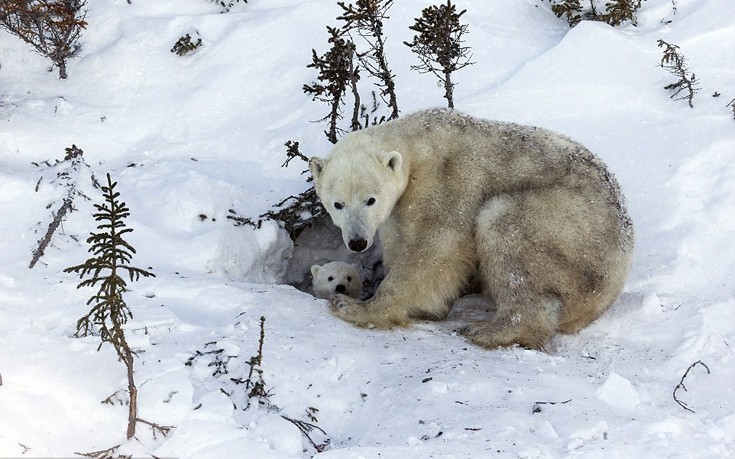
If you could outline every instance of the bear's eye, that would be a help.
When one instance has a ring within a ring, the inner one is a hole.
[[[348,282],[351,282],[352,279],[351,276],[347,276],[347,278],[346,278]]]
[[[329,276],[328,279],[329,282],[333,281],[335,279],[331,276]]]
[[[335,209],[340,210],[344,207],[344,205],[338,202],[335,202],[334,205]]]
[[[368,206],[372,206],[374,203],[375,205],[376,199],[373,197],[371,197],[367,200],[366,205]]]

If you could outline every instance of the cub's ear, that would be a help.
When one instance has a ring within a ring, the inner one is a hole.
[[[311,268],[311,272],[313,277],[316,277],[318,272],[320,268],[320,266],[318,265],[313,265]]]
[[[325,159],[318,157],[312,157],[309,161],[309,168],[315,180],[319,180],[323,171],[325,164]]]
[[[402,163],[402,158],[401,154],[397,151],[392,151],[390,152],[380,154],[380,160],[383,165],[388,168],[394,171],[400,171]]]

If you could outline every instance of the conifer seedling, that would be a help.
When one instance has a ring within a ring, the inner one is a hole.
[[[383,21],[388,19],[387,12],[393,4],[393,0],[356,0],[355,4],[346,5],[345,2],[337,2],[344,13],[336,19],[344,22],[342,29],[349,34],[355,33],[364,39],[370,48],[368,51],[355,54],[363,68],[379,81],[375,84],[380,88],[380,94],[391,110],[387,120],[398,119],[399,111],[395,89],[394,75],[389,67],[385,52],[386,37],[385,37]]]
[[[663,53],[660,66],[679,79],[675,82],[667,85],[663,87],[671,92],[671,98],[678,100],[687,100],[690,108],[693,108],[693,101],[694,95],[700,90],[699,81],[694,73],[690,72],[684,55],[680,53],[680,49],[678,45],[668,43],[661,39],[657,41],[658,47],[663,48]]]
[[[137,416],[137,388],[135,384],[133,368],[134,354],[127,342],[124,330],[125,325],[132,314],[123,297],[127,285],[126,276],[131,281],[137,281],[141,277],[154,277],[153,273],[130,265],[135,249],[123,237],[134,229],[126,227],[125,220],[131,213],[125,203],[119,200],[120,194],[115,188],[117,184],[107,173],[107,185],[102,187],[104,203],[93,205],[98,211],[92,215],[100,223],[97,227],[99,232],[92,232],[88,238],[89,250],[93,255],[82,264],[65,269],[64,272],[78,274],[82,280],[76,288],[100,286],[98,292],[87,301],[87,305],[91,305],[91,311],[77,322],[76,336],[87,336],[97,329],[101,340],[100,347],[106,342],[110,343],[127,368],[128,390],[130,398],[127,436],[129,440],[135,433],[136,422],[141,421]],[[145,422],[155,428],[160,426]]]
[[[327,103],[330,107],[330,113],[320,120],[329,122],[329,128],[325,133],[329,141],[334,144],[338,141],[338,136],[343,130],[338,127],[338,122],[342,117],[342,108],[347,91],[351,88],[354,99],[354,103],[351,127],[353,131],[361,128],[358,117],[360,104],[360,97],[357,91],[357,82],[360,78],[359,71],[354,64],[354,58],[356,50],[354,43],[348,37],[346,38],[341,30],[333,27],[326,27],[330,35],[329,42],[332,48],[320,57],[312,48],[312,63],[306,66],[318,70],[317,82],[303,86],[304,93],[311,94],[313,99]]]
[[[422,10],[422,16],[415,19],[415,24],[408,28],[418,33],[411,42],[404,42],[420,59],[422,65],[412,65],[411,69],[416,70],[420,73],[433,73],[438,77],[445,90],[444,96],[447,100],[449,108],[454,108],[453,89],[456,84],[451,79],[452,73],[474,63],[470,62],[469,48],[462,45],[462,36],[467,33],[467,25],[460,24],[460,18],[466,11],[457,12],[455,5],[451,4],[451,0],[447,0],[446,4],[430,6]]]

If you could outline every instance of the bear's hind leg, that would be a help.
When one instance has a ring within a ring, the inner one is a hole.
[[[508,347],[517,344],[523,347],[531,349],[544,350],[545,345],[554,334],[558,325],[558,316],[562,304],[560,300],[553,298],[538,298],[534,300],[529,298],[529,304],[540,305],[541,314],[534,308],[500,308],[492,320],[473,322],[461,328],[458,332],[467,337],[472,343],[487,348]]]
[[[564,306],[553,285],[553,276],[548,271],[558,269],[548,259],[548,255],[544,249],[544,230],[538,231],[537,221],[544,218],[531,210],[536,199],[531,192],[521,192],[510,195],[501,195],[493,197],[486,202],[478,215],[475,237],[480,268],[486,295],[493,299],[498,310],[492,320],[472,323],[459,331],[474,343],[487,348],[504,347],[515,344],[534,349],[543,349],[545,343],[557,332]]]

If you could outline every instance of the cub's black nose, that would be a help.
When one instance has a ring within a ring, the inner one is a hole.
[[[336,292],[342,294],[343,294],[346,292],[346,288],[344,285],[340,284],[336,286]]]
[[[351,251],[356,252],[360,252],[364,251],[367,247],[367,241],[363,239],[354,239],[349,242],[348,247]]]

